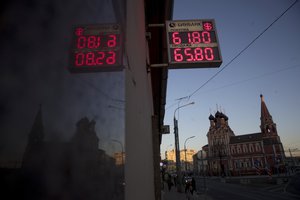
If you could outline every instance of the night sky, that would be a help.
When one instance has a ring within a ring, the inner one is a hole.
[[[0,26],[0,62],[1,67],[0,88],[1,92],[0,101],[0,162],[21,161],[27,138],[41,103],[42,107],[43,122],[47,140],[69,140],[75,132],[76,122],[85,116],[96,121],[96,131],[100,141],[98,147],[105,150],[110,154],[121,149],[120,145],[111,141],[115,139],[124,142],[124,75],[122,71],[116,72],[111,72],[72,74],[68,71],[73,29],[75,25],[105,23],[116,23],[111,1],[84,1],[80,0],[56,1],[41,1],[35,0],[15,1],[1,1]]]

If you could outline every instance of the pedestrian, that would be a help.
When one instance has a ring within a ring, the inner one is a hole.
[[[177,185],[177,175],[174,175],[173,177],[173,181],[175,188]]]
[[[193,176],[191,183],[192,189],[191,194],[192,192],[192,196],[194,191],[196,192],[196,182]]]
[[[172,184],[172,179],[170,174],[168,174],[167,182],[169,191],[171,190],[173,183]]]
[[[192,200],[193,193],[192,192],[192,185],[190,181],[189,180],[186,184],[185,191],[186,195],[186,199],[188,200]]]

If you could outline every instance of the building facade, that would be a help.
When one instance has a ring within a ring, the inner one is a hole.
[[[243,175],[266,174],[281,173],[284,169],[283,162],[285,158],[284,149],[277,131],[276,123],[274,123],[265,103],[263,96],[261,94],[261,122],[260,126],[261,132],[242,135],[235,135],[228,123],[228,118],[224,113],[217,111],[214,116],[212,115],[209,116],[210,123],[210,127],[207,135],[208,141],[207,156],[208,164],[207,173],[211,175],[220,175],[224,176],[235,175]]]
[[[180,151],[181,169],[184,171],[192,171],[193,169],[193,155],[195,155],[196,151],[192,149],[186,149],[186,151],[183,149],[181,150]],[[165,159],[167,160],[168,164],[168,169],[169,171],[173,171],[177,168],[175,167],[176,163],[176,153],[174,149],[173,150],[167,151],[165,153]]]
[[[194,156],[193,154],[193,163],[194,173],[200,175],[204,176],[208,173],[206,173],[208,170],[208,160],[207,151],[203,150],[207,145],[205,146],[204,146],[202,150],[198,151]]]

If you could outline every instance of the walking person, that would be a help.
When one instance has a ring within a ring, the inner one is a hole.
[[[192,196],[194,191],[196,192],[196,182],[193,176],[191,183],[192,189],[191,194],[192,192]]]
[[[169,191],[171,190],[173,183],[172,182],[172,178],[170,174],[168,174],[167,182]]]
[[[192,190],[192,185],[190,181],[186,182],[185,188],[186,198],[188,200],[192,200],[193,193],[192,192],[193,188]]]

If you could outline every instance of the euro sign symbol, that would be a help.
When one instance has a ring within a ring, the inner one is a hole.
[[[83,35],[84,28],[83,30],[83,28],[76,28],[75,33],[78,37],[79,36]]]
[[[206,21],[203,25],[204,29],[207,31],[213,30],[212,29],[213,27],[211,23],[207,22]]]

